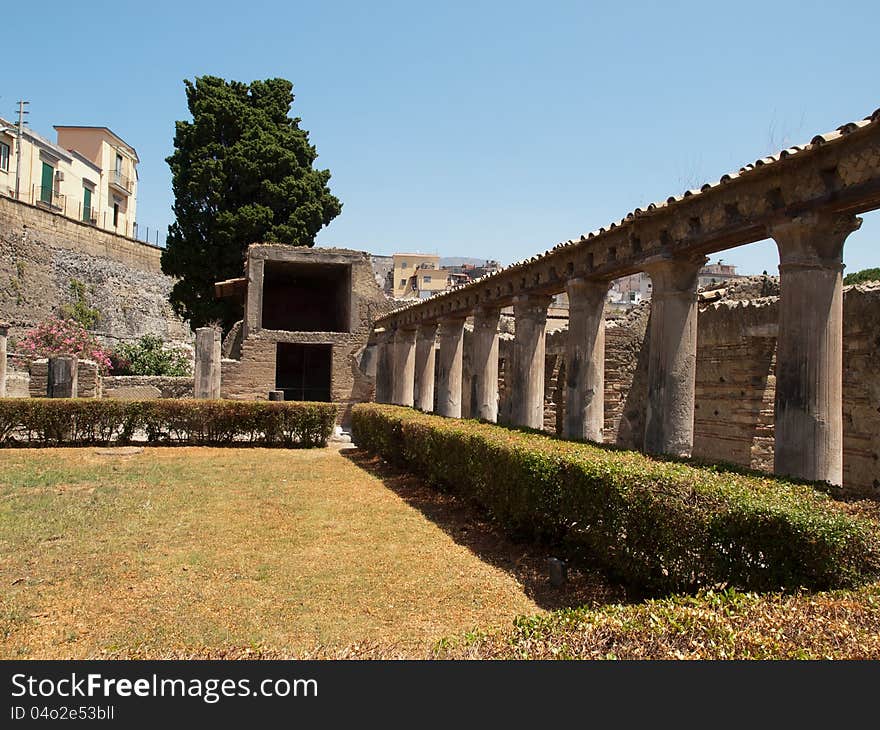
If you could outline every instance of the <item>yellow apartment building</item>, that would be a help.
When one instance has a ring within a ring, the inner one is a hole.
[[[52,142],[26,127],[22,131],[20,169],[18,165],[17,128],[10,122],[0,117],[0,194],[15,198],[17,188],[19,200],[122,235],[135,237],[138,156],[134,148],[105,127],[56,126],[57,143]]]
[[[424,298],[447,288],[447,272],[440,268],[440,256],[432,254],[410,253],[394,253],[393,258],[393,298]]]

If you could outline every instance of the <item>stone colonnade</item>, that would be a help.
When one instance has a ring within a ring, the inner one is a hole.
[[[778,474],[842,484],[842,253],[844,240],[861,222],[854,216],[808,214],[769,229],[780,251],[781,293],[777,359],[775,467]],[[689,456],[693,445],[697,327],[697,281],[706,257],[667,255],[646,261],[643,268],[652,277],[652,309],[650,321],[649,390],[643,451],[660,455]],[[379,340],[376,400],[432,411],[434,407],[434,348],[438,339],[436,413],[461,418],[462,359],[464,314],[457,315],[387,332]],[[565,360],[565,437],[601,441],[604,418],[604,302],[610,281],[574,275],[563,284],[569,298],[569,334]],[[511,368],[508,374],[512,425],[541,429],[543,420],[545,326],[550,296],[526,294],[513,297],[515,336]],[[475,408],[480,418],[495,422],[498,417],[498,322],[501,303],[482,303],[469,313],[474,319]]]

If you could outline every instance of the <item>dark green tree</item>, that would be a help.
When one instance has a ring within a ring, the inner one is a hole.
[[[246,246],[256,242],[274,242],[313,247],[316,234],[341,212],[342,204],[329,190],[330,171],[312,169],[317,153],[305,130],[299,127],[300,119],[288,116],[294,98],[291,82],[278,78],[246,84],[206,75],[184,83],[192,121],[177,121],[173,154],[166,159],[172,170],[175,222],[171,224],[161,260],[163,272],[178,279],[169,296],[175,312],[189,319],[192,328],[219,321],[226,332],[241,315],[240,303],[214,298],[214,282],[242,275]]]
[[[880,268],[870,268],[847,274],[844,278],[843,283],[846,285],[856,284],[871,281],[880,281]]]

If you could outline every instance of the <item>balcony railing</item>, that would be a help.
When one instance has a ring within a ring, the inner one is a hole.
[[[49,208],[56,211],[64,211],[66,199],[66,196],[59,193],[54,187],[44,186],[32,186],[31,195],[31,204]]]
[[[131,193],[133,190],[133,180],[120,172],[113,170],[109,172],[109,183],[126,193]]]

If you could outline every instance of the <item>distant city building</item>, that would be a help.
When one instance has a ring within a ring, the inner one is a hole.
[[[21,139],[21,164],[18,168],[18,126],[0,117],[0,194],[15,198],[18,186],[18,199],[77,220],[125,235],[134,237],[136,232],[137,165],[139,161],[136,150],[106,127],[56,126],[57,143],[53,143],[27,127],[23,127]]]
[[[441,270],[439,265],[440,259],[439,255],[414,253],[394,253],[393,257],[392,282],[392,297],[397,298],[424,298],[447,288],[445,272]]]
[[[651,298],[652,284],[649,274],[640,272],[615,280],[612,284],[608,296],[608,303],[615,309],[626,309]],[[718,262],[708,264],[701,269],[698,275],[698,288],[713,287],[728,281],[745,278],[741,275],[736,273],[736,265],[724,264],[721,258]]]
[[[464,263],[440,266],[440,255],[415,253],[396,253],[392,255],[393,265],[386,279],[386,292],[399,299],[423,299],[458,285],[467,283],[502,268],[498,261],[488,260],[480,264]]]

